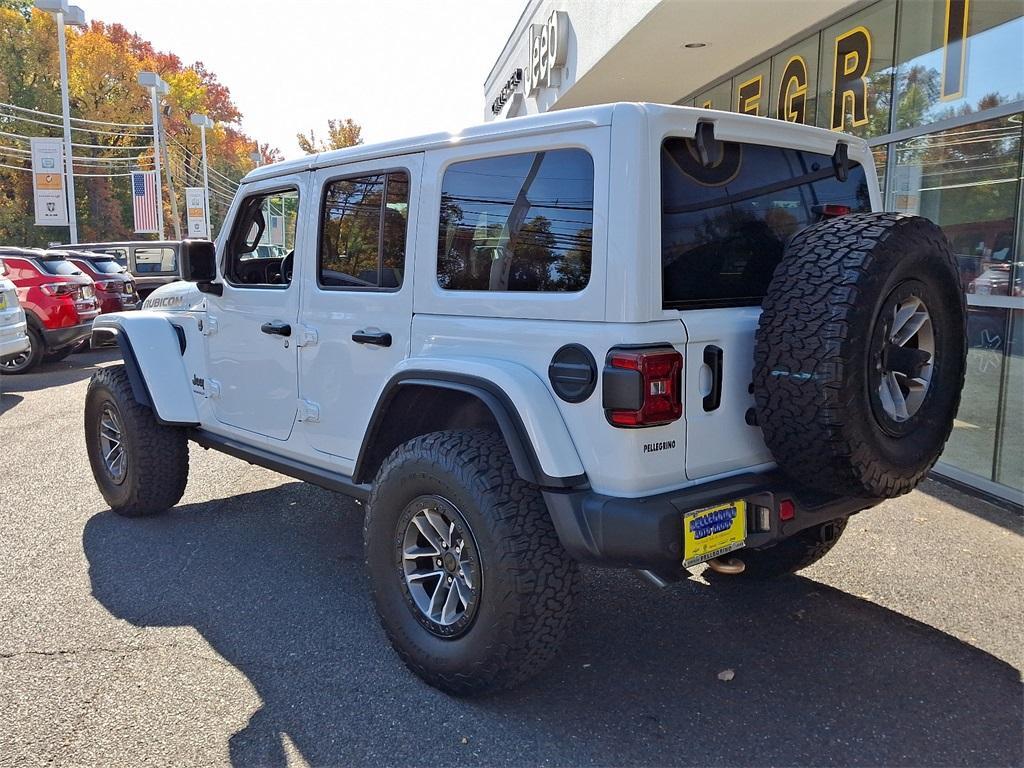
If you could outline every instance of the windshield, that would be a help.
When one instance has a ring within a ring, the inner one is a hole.
[[[40,258],[37,262],[42,269],[49,274],[65,276],[84,274],[70,262],[63,258]]]
[[[759,305],[787,244],[798,231],[821,220],[823,205],[837,206],[850,212],[870,211],[869,189],[863,167],[850,160],[846,181],[839,181],[834,170],[832,156],[792,149],[752,144],[713,141],[708,150],[708,163],[702,165],[696,141],[686,138],[669,138],[663,143],[661,155],[663,307],[676,309]]]

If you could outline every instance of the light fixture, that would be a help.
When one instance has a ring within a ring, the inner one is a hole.
[[[697,49],[702,48],[707,46],[709,44],[702,42],[692,42],[690,43],[686,43],[683,47],[690,49]]]

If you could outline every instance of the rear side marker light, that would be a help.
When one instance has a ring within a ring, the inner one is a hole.
[[[608,422],[617,427],[644,427],[668,424],[681,418],[683,410],[681,389],[683,356],[671,347],[660,346],[655,348],[625,349],[614,349],[609,352],[603,376],[603,404]]]
[[[782,521],[788,521],[795,518],[795,503],[790,499],[782,499],[779,503],[779,519]]]
[[[813,210],[823,219],[836,218],[850,214],[852,210],[850,206],[838,204],[824,204],[815,206]]]

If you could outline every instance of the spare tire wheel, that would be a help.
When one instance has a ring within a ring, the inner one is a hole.
[[[767,290],[756,338],[754,384],[757,416],[767,444],[779,466],[797,481],[824,491],[861,497],[891,498],[911,491],[935,463],[949,437],[964,381],[966,350],[966,312],[956,264],[949,244],[940,228],[925,218],[891,213],[861,213],[828,220],[801,231],[791,240]]]

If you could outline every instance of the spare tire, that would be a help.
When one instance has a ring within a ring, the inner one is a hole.
[[[800,231],[789,244],[768,288],[756,337],[754,379],[757,420],[777,464],[797,481],[826,492],[870,498],[891,498],[911,491],[935,463],[949,437],[963,387],[966,357],[966,312],[954,256],[942,231],[926,218],[890,213],[859,213],[825,221]]]

